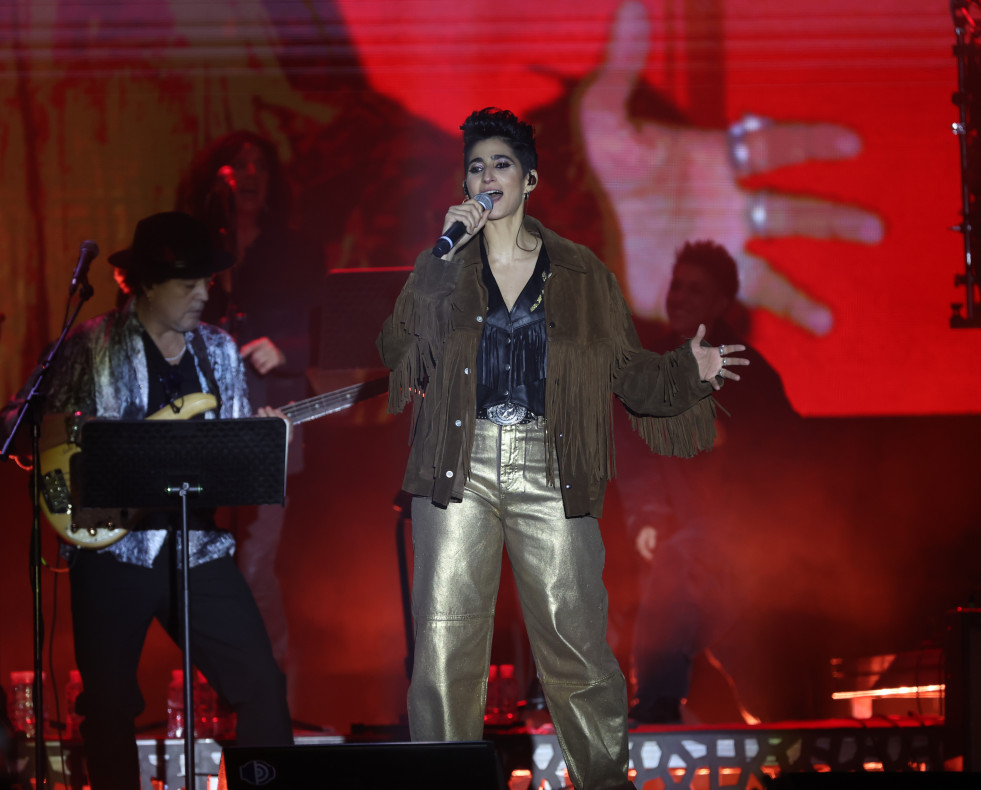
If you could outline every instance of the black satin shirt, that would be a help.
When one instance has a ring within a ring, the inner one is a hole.
[[[509,312],[499,287],[491,271],[481,237],[482,277],[488,292],[488,307],[477,357],[477,410],[505,403],[521,405],[537,415],[545,415],[545,386],[547,347],[543,293],[550,267],[547,252],[542,245],[534,271]]]

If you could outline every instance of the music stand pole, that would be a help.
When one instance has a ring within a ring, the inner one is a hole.
[[[280,418],[246,418],[242,419],[168,421],[93,420],[83,426],[81,434],[81,484],[82,506],[104,508],[173,508],[175,495],[181,499],[181,552],[183,593],[182,606],[184,621],[181,637],[184,679],[184,750],[186,790],[193,790],[196,774],[194,732],[193,683],[191,647],[190,536],[188,524],[188,496],[195,495],[195,508],[285,503],[288,424]]]
[[[195,755],[195,731],[196,717],[194,705],[192,665],[190,650],[190,582],[189,573],[190,561],[188,515],[188,494],[202,494],[201,486],[191,486],[189,482],[184,482],[178,487],[172,486],[167,488],[167,493],[180,496],[181,502],[182,517],[181,530],[181,551],[183,594],[182,598],[183,620],[182,642],[184,689],[184,743],[185,777],[194,777]],[[187,790],[193,790],[193,785],[188,784]]]

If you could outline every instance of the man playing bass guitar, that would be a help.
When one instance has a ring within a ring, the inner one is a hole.
[[[185,396],[203,392],[215,397],[216,407],[201,416],[207,418],[251,417],[242,361],[234,341],[218,328],[200,322],[212,276],[231,265],[232,258],[213,249],[206,226],[184,213],[172,212],[150,216],[138,223],[131,247],[108,258],[121,271],[130,299],[119,309],[85,322],[69,336],[50,372],[44,413],[75,413],[100,418],[141,419],[162,409],[182,410]],[[139,790],[140,776],[134,722],[145,706],[137,681],[137,667],[148,627],[155,618],[177,641],[180,591],[175,589],[171,567],[179,553],[173,539],[180,512],[150,511],[122,537],[99,549],[80,549],[66,544],[63,551],[69,557],[75,654],[84,689],[77,703],[92,790]],[[210,683],[238,714],[238,745],[287,745],[293,743],[284,676],[277,666],[261,616],[248,587],[233,561],[234,537],[216,527],[212,511],[196,510],[189,512],[192,604],[191,648],[195,663]],[[267,407],[258,410],[259,416],[283,416],[282,412]],[[16,405],[16,399],[3,412],[8,416]]]

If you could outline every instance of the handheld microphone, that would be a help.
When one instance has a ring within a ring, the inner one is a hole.
[[[234,169],[228,165],[223,165],[217,172],[217,180],[225,185],[230,189],[234,190],[236,183]]]
[[[224,213],[224,221],[221,227],[225,227],[233,221],[235,214],[235,200],[236,180],[233,168],[225,164],[218,170],[212,190],[209,196],[209,202],[216,201],[220,204],[216,208]]]
[[[73,296],[80,284],[86,280],[90,263],[99,255],[99,247],[93,240],[86,240],[81,243],[79,253],[79,257],[73,273],[69,291],[69,297]]]
[[[466,225],[460,221],[455,221],[439,239],[433,249],[432,254],[437,257],[441,257],[446,254],[455,247],[458,242],[467,234]],[[493,201],[491,197],[485,193],[480,193],[473,198],[485,209],[490,211],[493,207]]]
[[[218,248],[235,255],[237,246],[235,196],[236,180],[233,168],[225,164],[217,172],[213,185],[206,198],[204,209],[204,218],[213,235],[213,242]]]

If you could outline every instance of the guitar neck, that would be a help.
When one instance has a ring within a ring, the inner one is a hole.
[[[345,409],[359,401],[387,391],[387,378],[384,377],[356,384],[281,407],[281,410],[294,425],[314,420]]]

